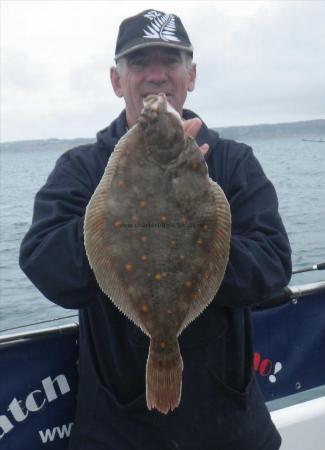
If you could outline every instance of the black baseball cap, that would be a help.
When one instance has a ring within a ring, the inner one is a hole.
[[[177,48],[188,52],[193,56],[193,48],[186,31],[179,17],[173,14],[169,14],[156,10],[148,9],[137,15],[127,18],[120,24],[115,53],[115,61],[124,56],[136,50],[152,46],[159,46]]]

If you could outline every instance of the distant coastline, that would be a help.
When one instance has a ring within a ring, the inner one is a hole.
[[[52,138],[48,139],[26,140],[15,141],[0,143],[0,150],[34,151],[39,150],[48,151],[46,150],[52,151],[50,150],[56,151],[60,150],[64,151],[77,146],[94,142],[97,140],[94,138],[83,138],[65,139]]]
[[[318,119],[314,120],[285,123],[271,124],[264,124],[245,126],[217,127],[213,127],[219,134],[223,138],[238,140],[251,139],[274,139],[294,137],[301,139],[310,139],[318,141],[325,138],[325,119]],[[55,138],[34,140],[27,140],[7,142],[0,143],[0,150],[19,150],[24,151],[41,149],[54,150],[62,149],[63,151],[76,146],[95,142],[95,137],[93,138],[59,139]]]
[[[286,123],[270,124],[263,124],[247,126],[217,127],[215,129],[221,137],[231,139],[271,139],[295,137],[302,139],[313,139],[318,140],[325,137],[325,119],[315,119],[317,120],[302,121]]]

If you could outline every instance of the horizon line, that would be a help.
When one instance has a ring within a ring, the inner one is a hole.
[[[261,123],[246,125],[241,125],[219,126],[208,127],[215,130],[223,130],[237,128],[249,128],[263,126],[275,126],[291,124],[305,123],[321,121],[325,122],[325,118],[317,118],[313,119],[301,120],[296,121],[284,122],[265,123]],[[96,135],[93,137],[60,137],[62,138],[54,137],[44,138],[18,139],[2,141],[0,138],[0,144],[8,144],[21,142],[44,141],[61,141],[84,140],[89,140],[96,139]]]

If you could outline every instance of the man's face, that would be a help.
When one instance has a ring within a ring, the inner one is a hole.
[[[121,62],[119,66],[119,72],[114,66],[111,70],[111,80],[113,88],[117,96],[124,97],[126,108],[126,116],[129,127],[133,126],[140,114],[143,107],[143,98],[150,94],[166,93],[168,102],[181,114],[188,91],[192,91],[194,89],[196,74],[196,69],[194,63],[189,68],[184,53],[179,50],[175,49],[160,47],[151,47],[133,52],[125,57]]]

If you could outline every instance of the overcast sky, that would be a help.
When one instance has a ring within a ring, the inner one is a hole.
[[[113,63],[114,50],[119,24],[124,18],[150,8],[180,15],[194,46],[194,58],[198,66],[197,89],[187,97],[186,107],[195,110],[209,126],[223,126],[305,120],[325,117],[325,1],[149,1],[23,1],[1,0],[1,141],[50,138],[94,137],[96,132],[109,124],[124,107],[122,100],[115,97],[109,81],[109,68]]]

